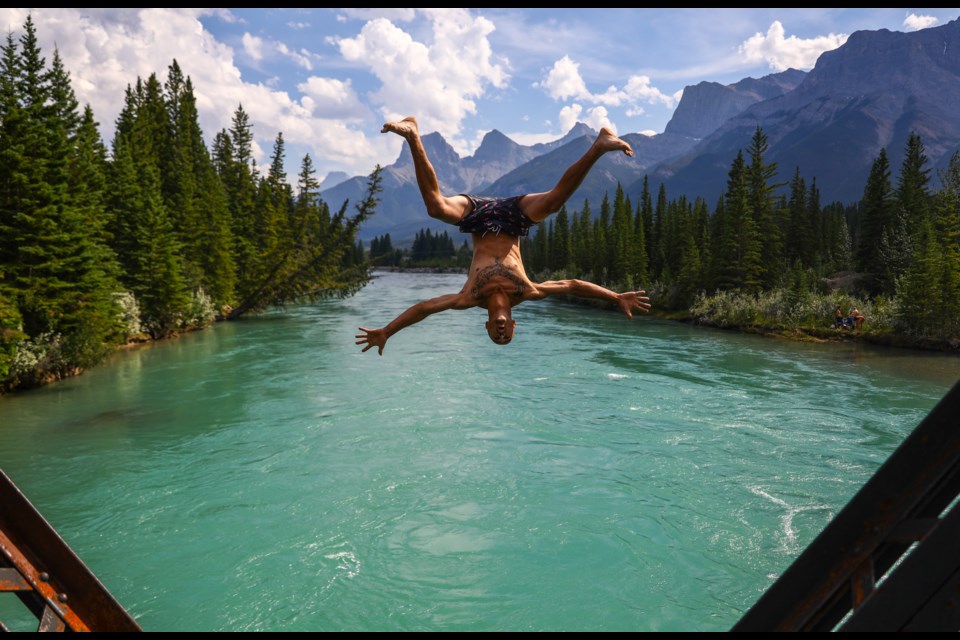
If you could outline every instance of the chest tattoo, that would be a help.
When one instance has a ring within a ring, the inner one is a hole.
[[[482,268],[477,272],[471,292],[475,299],[482,299],[481,291],[486,284],[496,277],[502,277],[506,278],[515,284],[517,288],[511,293],[516,297],[522,296],[525,290],[525,283],[514,271],[506,266],[497,259],[495,264]]]

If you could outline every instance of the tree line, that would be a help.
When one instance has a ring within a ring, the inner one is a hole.
[[[93,365],[113,346],[143,336],[158,338],[269,307],[354,292],[367,282],[369,264],[470,263],[467,244],[457,248],[447,233],[419,232],[409,253],[393,247],[389,235],[374,238],[367,253],[357,236],[358,226],[376,210],[381,168],[371,174],[363,201],[334,210],[321,199],[311,157],[304,155],[293,187],[285,173],[285,140],[278,132],[267,167],[259,167],[253,156],[253,132],[242,104],[208,147],[200,127],[193,84],[174,59],[162,84],[155,74],[128,85],[109,148],[102,140],[91,107],[79,105],[57,50],[47,64],[28,16],[19,38],[10,32],[0,50],[0,390],[57,379]],[[895,183],[885,150],[875,158],[860,202],[822,204],[815,179],[806,180],[797,168],[789,180],[779,182],[777,165],[767,161],[768,139],[758,126],[747,148],[731,161],[726,191],[712,206],[702,198],[669,198],[662,183],[655,195],[646,178],[634,204],[621,187],[594,212],[587,201],[579,212],[564,208],[522,242],[526,265],[535,278],[586,278],[616,289],[644,288],[654,293],[658,307],[683,309],[721,291],[753,296],[775,290],[817,290],[831,273],[857,271],[861,291],[893,308],[898,332],[942,339],[960,337],[960,156],[954,155],[933,191],[922,139],[912,133]]]
[[[468,268],[472,258],[472,251],[465,239],[458,249],[446,229],[436,233],[426,228],[421,228],[416,234],[409,250],[394,247],[389,233],[375,237],[370,241],[369,254],[369,264],[374,267],[424,267],[447,268]]]
[[[0,50],[0,390],[36,384],[68,375],[96,363],[112,347],[140,336],[163,337],[263,308],[354,292],[367,282],[366,256],[356,236],[360,223],[374,213],[380,188],[380,167],[371,174],[364,201],[334,210],[319,197],[319,185],[310,155],[304,156],[294,188],[287,182],[283,134],[277,133],[269,166],[260,168],[252,156],[253,129],[241,104],[233,115],[231,125],[217,133],[209,150],[200,127],[193,84],[174,60],[162,85],[155,73],[128,86],[109,150],[102,140],[90,105],[81,109],[58,51],[48,65],[38,45],[33,21],[29,16],[18,39],[10,32]]]
[[[822,290],[826,277],[846,270],[858,273],[857,287],[863,295],[888,300],[895,310],[896,328],[902,333],[943,339],[960,336],[960,154],[954,154],[947,169],[939,174],[940,189],[930,191],[930,171],[920,135],[910,134],[898,179],[894,185],[885,149],[875,158],[860,202],[822,204],[815,178],[807,181],[797,168],[789,181],[779,182],[776,162],[767,162],[768,138],[758,126],[745,153],[742,149],[730,164],[726,191],[711,208],[701,197],[669,199],[662,183],[654,199],[647,177],[635,205],[619,185],[612,202],[605,196],[595,216],[588,201],[577,213],[563,208],[521,244],[528,270],[544,279],[579,278],[594,280],[617,290],[644,288],[655,294],[658,307],[670,309],[689,308],[696,300],[715,292],[737,292],[748,296],[779,289]]]

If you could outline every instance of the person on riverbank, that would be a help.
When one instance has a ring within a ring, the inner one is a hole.
[[[491,341],[506,346],[514,336],[516,321],[512,319],[512,307],[523,302],[564,294],[606,300],[616,305],[631,319],[635,311],[646,313],[651,307],[644,291],[617,293],[595,284],[579,280],[565,280],[534,283],[527,277],[520,253],[520,237],[527,235],[529,228],[556,212],[574,193],[595,163],[607,152],[620,151],[629,156],[634,155],[630,145],[606,128],[602,128],[590,148],[566,170],[554,188],[547,192],[521,195],[505,198],[489,198],[463,194],[445,197],[440,191],[438,178],[422,144],[416,118],[408,117],[399,121],[385,123],[381,133],[392,132],[404,138],[410,146],[418,185],[429,216],[459,227],[461,232],[472,234],[474,250],[467,280],[460,292],[443,295],[413,305],[384,327],[378,329],[358,328],[362,333],[356,335],[356,345],[363,345],[363,353],[375,346],[381,356],[387,340],[397,332],[438,312],[479,307],[488,310],[486,329]]]
[[[858,308],[854,307],[850,312],[849,317],[849,321],[850,327],[854,330],[859,333],[865,320],[865,316],[862,314]]]

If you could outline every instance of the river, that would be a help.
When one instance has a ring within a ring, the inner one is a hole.
[[[842,507],[960,376],[960,357],[847,343],[808,344],[726,332],[549,301],[518,306],[516,338],[508,347],[495,345],[485,336],[483,310],[453,311],[431,317],[391,338],[381,358],[354,345],[357,326],[382,326],[415,301],[460,289],[463,275],[381,273],[355,297],[276,311],[115,354],[102,366],[56,385],[0,398],[0,465],[146,631],[265,631],[717,631],[729,629]],[[18,620],[20,602],[0,596],[0,618],[16,630],[37,623]]]

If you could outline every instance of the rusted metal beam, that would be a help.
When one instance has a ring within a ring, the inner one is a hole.
[[[21,574],[13,568],[0,568],[0,591],[23,591],[32,590],[32,588]]]
[[[960,562],[960,506],[955,506],[951,511],[927,537],[924,544],[917,546],[893,571],[884,584],[880,585],[872,597],[841,626],[842,631],[894,631],[905,630],[912,625],[916,631],[923,620],[934,620],[950,626],[931,630],[960,629],[960,607],[948,607],[942,596],[950,597],[950,590],[956,598],[956,576]]]
[[[66,624],[49,606],[44,609],[37,631],[40,632],[62,632],[66,630]]]
[[[0,568],[0,584],[10,584],[11,588],[40,620],[40,630],[103,631],[141,631],[140,626],[114,598],[1,469],[0,471]]]

